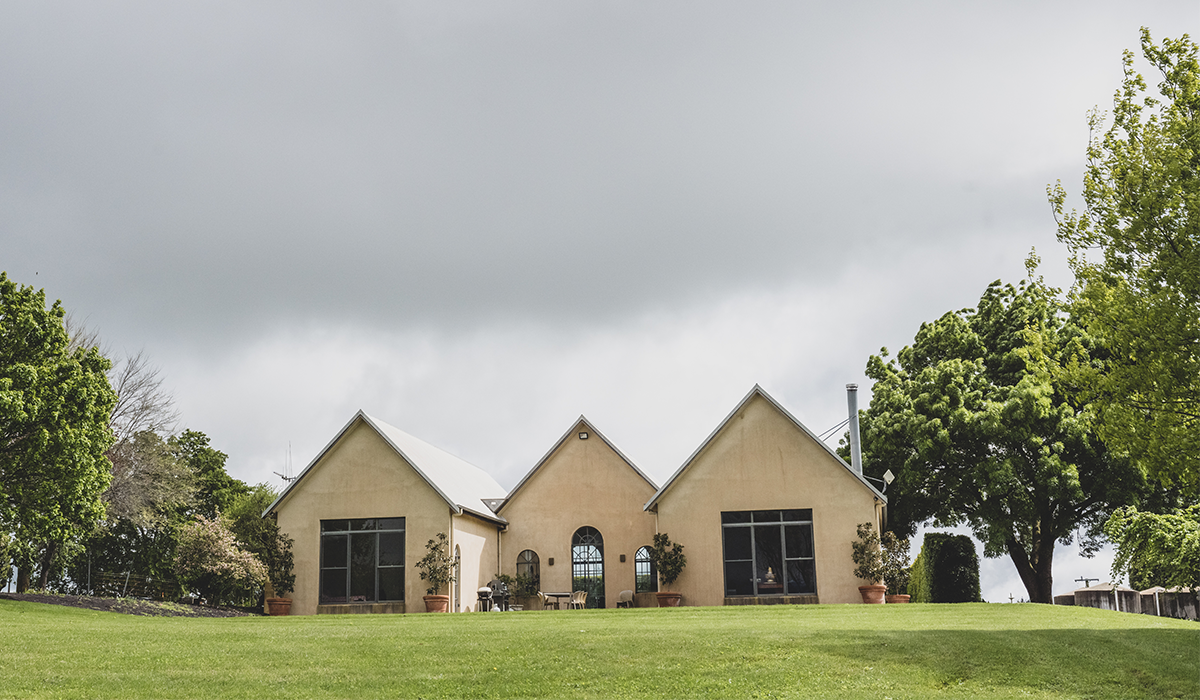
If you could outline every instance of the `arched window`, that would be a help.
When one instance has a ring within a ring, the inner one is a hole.
[[[657,570],[650,556],[651,547],[643,546],[637,550],[635,557],[635,593],[657,592],[658,587]]]
[[[518,578],[527,577],[530,582],[529,586],[535,591],[540,590],[540,561],[536,552],[527,549],[522,551],[517,557],[516,574]]]
[[[603,540],[600,532],[594,528],[584,526],[575,532],[572,541],[572,585],[574,591],[587,591],[586,608],[604,608]]]

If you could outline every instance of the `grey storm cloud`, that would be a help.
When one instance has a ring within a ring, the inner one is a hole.
[[[1055,126],[1083,124],[1078,49],[1091,39],[1085,27],[1064,37],[1059,26],[1078,6],[1032,11],[1023,5],[965,8],[957,4],[852,4],[836,10],[812,5],[519,3],[337,5],[296,3],[8,4],[0,33],[1,222],[12,273],[62,269],[61,294],[111,307],[123,327],[142,317],[181,327],[259,325],[273,318],[383,318],[396,323],[473,322],[496,314],[564,319],[585,306],[602,315],[628,313],[653,300],[678,300],[802,276],[820,285],[852,255],[887,261],[898,250],[985,230],[993,219],[1046,222],[1044,156],[1062,149]],[[1033,160],[1031,171],[1014,172],[1015,154]],[[1105,58],[1116,67],[1120,52],[1105,45]],[[1126,44],[1137,36],[1132,22],[1122,32]],[[1083,136],[1065,151],[1077,159]]]

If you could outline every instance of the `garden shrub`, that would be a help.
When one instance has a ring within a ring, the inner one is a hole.
[[[235,538],[221,518],[206,518],[202,515],[179,528],[176,554],[176,566],[179,579],[187,585],[193,587],[212,604],[239,603],[251,602],[267,579],[267,569],[253,554],[239,548]]]
[[[910,603],[919,603],[930,602],[924,569],[924,546],[910,568],[909,572],[910,576],[907,589],[910,596]]]
[[[979,564],[973,541],[968,536],[943,533],[926,533],[921,551],[913,565],[908,589],[913,603],[923,602],[942,603],[967,602],[978,602],[982,600],[979,576]]]

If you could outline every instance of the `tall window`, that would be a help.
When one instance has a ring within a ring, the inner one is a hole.
[[[518,577],[525,576],[531,581],[531,586],[536,590],[540,590],[540,561],[538,555],[532,550],[524,550],[517,556],[516,573]]]
[[[636,551],[635,558],[635,593],[657,592],[658,585],[656,568],[650,556],[651,547],[643,546]]]
[[[375,518],[377,519],[321,520],[320,599],[320,604],[360,603],[404,600],[405,518]]]
[[[816,595],[816,588],[811,509],[722,512],[726,596],[797,595]]]
[[[586,608],[604,608],[603,540],[599,531],[591,527],[582,527],[575,532],[572,541],[572,583],[574,591],[587,591]]]

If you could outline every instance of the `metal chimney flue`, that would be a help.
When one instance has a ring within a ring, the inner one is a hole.
[[[850,382],[846,386],[847,394],[850,442],[851,452],[851,465],[856,473],[862,475],[862,463],[857,400],[857,393],[858,385]]]

